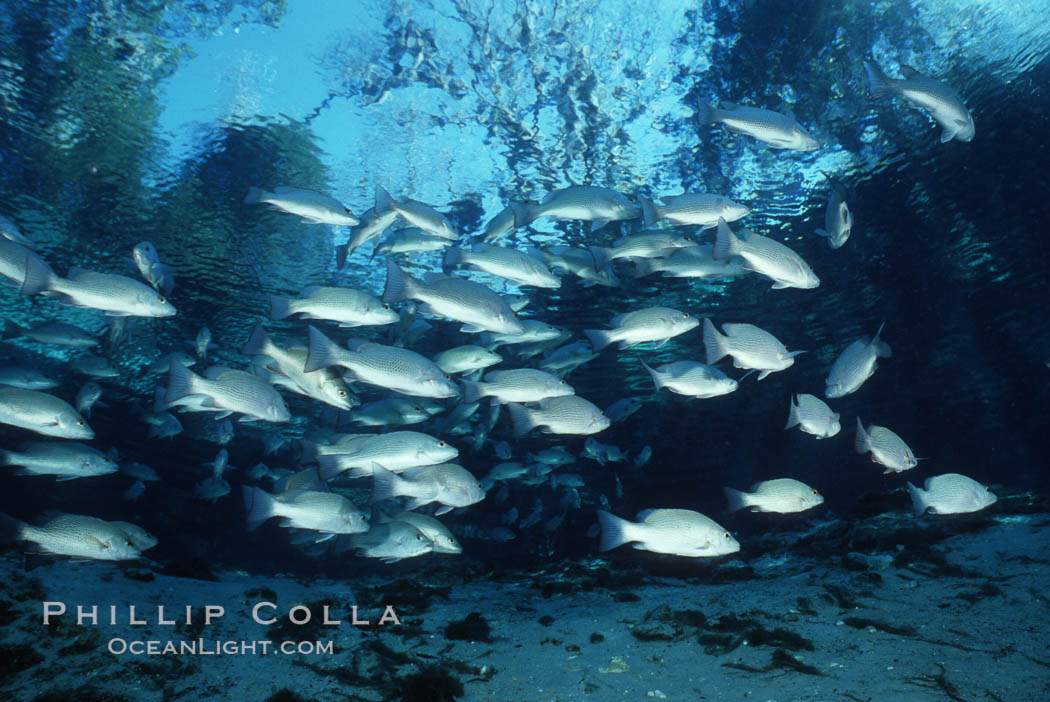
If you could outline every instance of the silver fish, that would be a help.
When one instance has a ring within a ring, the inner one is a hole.
[[[426,233],[418,227],[406,227],[395,231],[377,244],[371,256],[438,251],[448,248],[453,242],[449,239],[433,236]]]
[[[315,191],[287,186],[277,186],[272,193],[254,187],[250,188],[244,200],[245,204],[266,203],[274,209],[299,216],[308,223],[326,224],[338,226],[352,226],[358,224],[359,220],[353,216],[352,212],[336,199]]]
[[[145,483],[141,480],[137,480],[122,494],[122,498],[127,501],[137,501],[144,493],[146,489]]]
[[[680,195],[662,198],[664,205],[655,205],[649,198],[637,197],[642,208],[644,225],[651,226],[661,219],[666,219],[676,225],[695,225],[706,229],[716,226],[720,218],[733,222],[750,214],[750,209],[733,201],[726,196],[707,193],[685,193]]]
[[[217,431],[217,444],[224,446],[230,443],[235,436],[233,423],[228,419],[224,419],[219,424]]]
[[[170,295],[174,287],[173,267],[163,264],[160,260],[159,255],[155,247],[151,242],[145,241],[138,244],[132,249],[132,258],[140,274],[155,290],[161,291],[165,295]]]
[[[612,247],[592,246],[586,247],[593,257],[595,271],[600,271],[604,269],[614,260],[622,258],[638,259],[649,258],[655,258],[670,254],[677,250],[695,245],[692,241],[682,235],[669,231],[649,232],[626,236]]]
[[[310,372],[304,372],[308,354],[306,349],[296,347],[286,350],[276,345],[269,337],[261,325],[257,325],[248,341],[241,350],[244,355],[261,355],[270,360],[262,366],[272,373],[271,382],[287,387],[295,392],[320,401],[331,406],[346,410],[352,409],[356,401],[351,395],[342,377],[334,370],[323,368]]]
[[[392,324],[398,321],[399,317],[388,305],[371,295],[354,289],[329,287],[311,286],[304,289],[299,298],[271,295],[270,319],[275,321],[299,314],[302,318],[334,321],[342,327],[377,326]]]
[[[212,341],[212,335],[207,326],[203,326],[198,333],[195,342],[195,349],[197,354],[200,359],[205,360],[207,356],[208,349],[213,346]]]
[[[605,415],[608,417],[611,423],[622,422],[639,410],[644,404],[644,399],[639,397],[628,397],[615,402],[604,410]]]
[[[619,342],[621,349],[628,348],[647,342],[657,342],[656,348],[660,348],[671,338],[696,328],[700,322],[691,315],[668,307],[652,307],[615,316],[610,322],[616,328],[609,330],[584,330],[595,351],[600,351],[611,343]]]
[[[486,243],[493,243],[514,229],[514,212],[512,208],[508,206],[503,209],[488,222],[482,235],[482,240]]]
[[[216,372],[209,372],[209,378],[199,376],[180,364],[176,363],[171,366],[169,373],[169,383],[164,401],[169,405],[190,395],[200,395],[207,399],[202,407],[220,410],[223,414],[238,413],[244,415],[241,421],[259,420],[275,422],[289,421],[291,416],[283,399],[268,382],[250,373],[228,369],[220,369]]]
[[[348,257],[358,248],[369,241],[382,235],[397,219],[397,213],[392,210],[376,215],[371,207],[361,217],[361,222],[356,226],[352,227],[350,237],[347,244],[335,246],[336,262],[336,269],[341,270],[345,265]]]
[[[16,223],[7,217],[0,215],[0,238],[5,239],[31,249],[36,246],[33,242],[22,234]]]
[[[384,302],[398,302],[411,299],[421,303],[420,312],[446,317],[463,323],[461,331],[472,333],[486,331],[510,334],[520,334],[525,330],[517,316],[500,296],[485,286],[461,278],[441,277],[430,277],[429,282],[420,281],[402,271],[398,265],[387,258],[387,278],[383,296]]]
[[[597,510],[601,531],[600,550],[605,551],[630,542],[634,548],[654,552],[690,557],[711,557],[739,552],[740,546],[728,531],[706,516],[690,510],[676,509],[651,509],[640,512],[637,517],[638,522],[630,522],[603,510]]]
[[[58,387],[59,382],[46,373],[33,368],[17,366],[0,367],[0,386],[5,385],[24,389],[41,391]]]
[[[841,429],[839,413],[834,412],[821,399],[809,394],[797,394],[792,398],[785,430],[798,426],[804,432],[815,436],[819,439],[827,438],[837,435]]]
[[[76,348],[89,348],[99,344],[98,338],[76,326],[61,322],[42,322],[31,328],[24,328],[13,322],[8,322],[4,334],[4,339],[23,338],[41,343],[51,344]]]
[[[730,488],[724,488],[728,503],[728,509],[731,513],[748,507],[753,512],[795,513],[810,509],[824,503],[824,498],[818,491],[799,481],[793,479],[784,478],[759,482],[752,486],[749,493]]]
[[[760,370],[758,380],[763,379],[773,372],[783,370],[793,365],[795,357],[806,352],[802,351],[789,351],[776,337],[754,325],[743,323],[723,323],[722,328],[725,335],[719,333],[709,319],[705,318],[703,339],[707,354],[707,365],[712,365],[727,355],[732,356],[736,368]]]
[[[45,553],[98,560],[132,560],[140,557],[140,551],[125,531],[113,523],[89,516],[63,514],[55,517],[38,527],[16,521],[16,538],[33,544]]]
[[[914,468],[918,462],[912,451],[898,435],[886,427],[871,425],[866,430],[858,416],[855,443],[856,452],[860,454],[870,453],[872,461],[885,467],[884,473],[901,472]]]
[[[121,472],[140,481],[149,482],[159,481],[160,477],[156,470],[149,466],[138,462],[125,463],[120,465],[120,472]]]
[[[560,376],[564,376],[581,365],[599,356],[587,341],[579,341],[558,348],[546,354],[540,364],[542,369]]]
[[[700,124],[723,123],[730,132],[745,134],[765,143],[774,149],[785,149],[801,151],[811,151],[821,148],[821,144],[804,129],[790,110],[780,113],[771,110],[723,102],[720,109],[707,104],[701,104],[698,110],[697,119]]]
[[[456,396],[459,392],[448,376],[432,361],[415,352],[402,348],[371,343],[360,343],[353,351],[340,347],[311,325],[309,332],[309,350],[304,371],[309,372],[332,366],[342,366],[348,370],[352,379],[414,396],[440,398]]]
[[[443,411],[442,407],[428,404],[420,398],[389,398],[362,405],[354,411],[351,417],[352,422],[366,426],[395,426],[415,424],[425,421],[433,415]]]
[[[447,275],[455,266],[462,265],[471,266],[475,269],[500,277],[519,284],[544,288],[558,288],[561,284],[560,279],[555,276],[541,259],[519,250],[480,243],[474,245],[469,251],[456,247],[445,250],[443,260],[443,269]]]
[[[923,489],[918,488],[909,482],[907,486],[912,500],[915,513],[918,517],[927,512],[934,514],[949,514],[970,513],[979,511],[995,503],[998,499],[989,488],[970,478],[956,473],[950,473],[927,478]]]
[[[539,255],[548,266],[569,272],[583,280],[582,287],[590,287],[596,285],[607,287],[617,287],[621,284],[619,280],[610,268],[596,269],[594,257],[592,253],[585,249],[574,248],[569,246],[557,246],[547,251],[543,251],[536,249],[534,255]]]
[[[827,238],[829,246],[833,249],[838,249],[849,239],[853,224],[853,216],[846,201],[848,194],[844,185],[824,172],[824,177],[828,180],[830,187],[825,215],[825,228],[815,230],[818,235]]]
[[[373,482],[372,503],[400,497],[408,498],[405,509],[411,510],[433,503],[440,505],[434,514],[439,516],[459,507],[465,507],[481,501],[485,496],[485,492],[478,480],[467,470],[456,464],[442,464],[411,469],[398,474],[388,470],[378,464],[373,464],[372,469]]]
[[[392,563],[408,558],[424,555],[434,550],[434,544],[422,531],[412,524],[401,521],[394,521],[375,525],[368,532],[348,537],[349,547],[357,550],[360,555],[372,558],[378,558],[386,563]]]
[[[483,369],[502,362],[502,357],[483,347],[474,345],[466,345],[447,350],[438,354],[433,361],[447,374],[463,373]]]
[[[384,188],[377,186],[375,193],[375,202],[372,210],[377,214],[392,211],[396,213],[398,217],[430,234],[438,237],[455,241],[459,239],[460,235],[451,224],[447,218],[429,205],[409,198],[394,200]]]
[[[105,454],[89,446],[73,442],[31,442],[22,447],[21,451],[0,451],[0,465],[17,466],[16,475],[52,475],[64,480],[110,474],[118,470],[118,465]]]
[[[111,316],[169,317],[176,314],[175,308],[157,291],[135,280],[124,276],[87,271],[74,267],[69,270],[67,278],[59,277],[48,267],[30,258],[27,262],[25,279],[22,285],[22,293],[29,296],[48,291],[63,296],[63,301],[68,304],[100,310]]]
[[[780,242],[745,229],[741,233],[746,234],[746,238],[738,238],[730,229],[724,220],[720,220],[717,229],[717,238],[712,252],[715,260],[724,260],[737,255],[746,261],[745,268],[766,276],[774,281],[772,289],[792,288],[811,289],[819,287],[820,281],[806,262],[794,251]]]
[[[738,386],[737,381],[730,378],[713,366],[691,361],[680,361],[651,368],[643,360],[642,364],[652,377],[656,391],[665,388],[674,393],[692,398],[710,398],[734,392]]]
[[[639,258],[633,260],[636,278],[642,277],[659,272],[665,277],[690,278],[730,278],[744,275],[748,273],[744,266],[743,260],[737,257],[720,260],[713,258],[713,245],[699,245],[674,250],[669,256],[655,258]]]
[[[102,394],[102,389],[97,383],[89,382],[84,384],[78,393],[75,400],[77,410],[84,417],[90,418],[92,409],[95,404],[99,402]]]
[[[588,437],[585,441],[583,455],[591,458],[603,466],[611,462],[626,462],[628,458],[627,454],[618,447],[613,445],[603,444],[599,442],[592,437]],[[559,474],[562,476],[556,481],[558,486],[570,486],[570,482],[564,478],[567,474]],[[582,487],[582,484],[575,486]]]
[[[0,279],[8,279],[0,282],[9,282],[14,285],[21,286],[25,280],[28,260],[35,261],[36,265],[49,270],[48,264],[37,254],[27,247],[21,244],[0,236]]]
[[[395,473],[421,466],[442,464],[454,459],[459,455],[459,450],[442,440],[424,433],[409,431],[395,431],[386,434],[374,435],[363,435],[341,445],[338,453],[318,455],[317,459],[322,477],[326,480],[344,471],[351,471],[350,477],[367,476],[371,474],[373,464],[378,464]]]
[[[147,550],[155,546],[159,540],[140,526],[128,522],[120,521],[112,521],[108,523],[123,532],[136,549],[143,551]]]
[[[154,374],[166,374],[170,371],[171,363],[174,362],[191,368],[196,363],[196,359],[188,353],[176,351],[164,355],[160,358],[150,364],[147,368],[147,372]]]
[[[414,526],[433,542],[433,553],[441,553],[458,554],[462,552],[462,547],[450,530],[432,516],[407,511],[396,514],[393,521],[400,521]]]
[[[653,450],[651,446],[645,445],[636,456],[633,462],[635,468],[641,468],[650,460],[653,454]]]
[[[85,354],[80,356],[75,357],[70,360],[70,366],[80,373],[94,377],[103,378],[107,378],[118,377],[120,374],[110,363],[109,359],[91,354]]]
[[[864,64],[872,96],[878,98],[888,93],[901,96],[914,106],[927,112],[942,128],[940,140],[942,144],[955,139],[965,142],[971,141],[975,135],[975,128],[972,115],[956,92],[946,84],[924,75],[912,67],[905,65],[899,67],[905,79],[890,79],[873,62],[867,61]]]
[[[492,350],[508,344],[533,344],[538,345],[542,343],[553,342],[559,343],[572,335],[564,330],[539,320],[531,319],[521,320],[524,331],[520,334],[498,334],[484,333],[481,340]],[[522,355],[522,349],[517,352]]]
[[[591,231],[595,231],[611,221],[634,219],[641,215],[641,209],[622,194],[608,188],[593,186],[572,186],[549,193],[540,204],[534,205],[523,202],[510,202],[509,205],[514,213],[514,228],[527,226],[540,217],[552,217],[559,220],[582,220],[592,222]]]
[[[601,432],[611,424],[601,410],[590,402],[574,395],[568,395],[544,399],[538,403],[538,408],[529,408],[512,402],[507,405],[512,421],[514,437],[519,438],[535,428],[541,428],[546,433],[559,434],[588,435]]]
[[[883,322],[873,338],[864,337],[851,342],[836,359],[829,373],[826,383],[825,396],[830,399],[842,397],[858,390],[868,378],[872,376],[878,366],[877,359],[890,357],[892,353],[891,347],[879,338],[884,325]]]
[[[493,371],[486,374],[483,382],[461,381],[464,387],[464,401],[470,403],[476,402],[485,397],[491,397],[496,402],[502,404],[511,402],[522,403],[538,402],[546,398],[560,397],[574,394],[574,389],[564,381],[544,371],[533,369],[512,369],[514,370]]]
[[[70,405],[57,397],[37,391],[11,387],[0,387],[0,423],[23,428],[44,435],[62,438],[90,440],[94,437],[94,433],[82,416]]]
[[[148,432],[149,438],[171,438],[183,432],[183,427],[177,418],[169,412],[164,411],[157,413],[151,414],[146,417],[146,421],[150,426]],[[163,393],[163,388],[158,389]]]
[[[273,495],[258,487],[243,486],[242,490],[247,512],[248,530],[254,530],[269,518],[280,517],[282,526],[336,534],[354,534],[366,532],[369,528],[367,516],[345,497],[336,493],[305,490],[292,490]]]

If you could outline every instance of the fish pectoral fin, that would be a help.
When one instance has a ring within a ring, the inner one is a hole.
[[[771,287],[771,288],[775,290],[789,288],[789,285],[781,281],[775,281]]]
[[[757,380],[761,381],[770,375],[772,371],[768,370],[764,370],[758,374]]]
[[[950,141],[954,139],[956,132],[945,128],[942,132],[940,138],[940,143],[945,143]]]

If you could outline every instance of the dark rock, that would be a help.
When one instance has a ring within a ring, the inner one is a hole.
[[[594,644],[602,642],[606,639],[602,634],[598,633],[592,633],[589,638],[590,643]]]
[[[477,612],[470,612],[464,620],[450,622],[446,627],[444,633],[445,637],[450,640],[460,640],[490,642],[491,627],[482,615]]]
[[[25,644],[0,644],[0,681],[4,681],[20,672],[38,664],[44,660],[44,656],[35,650],[32,646]]]

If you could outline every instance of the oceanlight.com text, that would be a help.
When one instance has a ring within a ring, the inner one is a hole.
[[[332,641],[289,641],[275,642],[268,640],[208,640],[204,639],[173,641],[169,640],[129,640],[117,637],[110,639],[106,649],[112,654],[120,656],[125,655],[139,656],[146,655],[223,655],[227,656],[250,655],[329,655],[334,652]]]

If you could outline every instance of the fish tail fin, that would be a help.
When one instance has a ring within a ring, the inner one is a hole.
[[[253,531],[268,519],[274,515],[273,509],[274,501],[273,496],[261,488],[244,485],[242,490],[247,516],[247,531]]]
[[[871,61],[865,61],[864,66],[869,86],[869,91],[873,98],[880,98],[893,88],[893,80],[889,78]]]
[[[603,510],[597,510],[596,512],[601,531],[599,551],[609,551],[632,540],[627,531],[632,523]]]
[[[267,355],[267,351],[272,350],[272,343],[261,324],[256,324],[249,339],[241,349],[241,353],[248,356],[263,355]]]
[[[480,383],[467,380],[460,380],[464,387],[463,402],[467,404],[478,402],[483,396],[482,388]]]
[[[716,242],[713,248],[712,257],[716,260],[724,260],[740,253],[741,249],[740,240],[732,231],[724,218],[720,217],[717,228]]]
[[[885,342],[880,340],[880,335],[885,323],[883,321],[871,342],[875,350],[878,357],[888,358],[892,356],[892,348]]]
[[[662,374],[652,368],[643,361],[641,363],[645,369],[651,376],[655,387],[655,391],[659,391],[663,387]]]
[[[825,230],[821,228],[819,228],[815,230],[816,235],[817,235],[823,238],[827,238],[829,237],[829,233]]]
[[[388,192],[381,186],[377,185],[375,189],[375,199],[373,209],[374,214],[378,216],[393,209],[393,200]]]
[[[643,222],[645,226],[652,226],[660,217],[658,209],[650,199],[642,195],[638,195],[637,200],[642,210]]]
[[[343,463],[338,454],[325,453],[325,454],[317,456],[317,474],[321,476],[321,480],[327,482],[340,473],[345,469],[339,464]]]
[[[635,267],[634,278],[641,278],[653,274],[656,270],[656,259],[644,258],[638,258],[633,260]]]
[[[746,492],[727,487],[723,487],[727,502],[727,509],[731,512],[735,512],[749,506],[748,496]]]
[[[335,246],[336,266],[337,271],[342,269],[345,265],[350,253],[350,246],[348,241],[348,243]]]
[[[326,336],[318,329],[311,325],[308,331],[309,336],[307,357],[304,372],[308,373],[323,368],[339,365],[337,361],[342,350],[337,344]]]
[[[705,102],[700,102],[697,107],[697,118],[699,123],[704,125],[708,124],[712,124],[720,121],[722,117],[720,110],[709,103]]]
[[[388,470],[379,464],[373,462],[372,466],[373,488],[370,500],[371,505],[386,500],[393,499],[402,495],[403,491],[401,490],[403,481],[396,473]]]
[[[863,454],[868,453],[871,449],[870,438],[865,430],[859,416],[857,419],[857,427],[854,447],[857,453]]]
[[[599,352],[607,346],[613,341],[611,331],[599,330],[583,330],[591,344],[595,352]]]
[[[27,330],[18,324],[12,321],[7,321],[4,326],[0,337],[3,340],[8,340],[18,338],[24,335]]]
[[[418,290],[418,282],[408,274],[403,271],[392,258],[387,258],[387,277],[382,299],[386,303],[399,302],[416,297]]]
[[[466,263],[464,259],[464,251],[457,247],[446,248],[442,259],[442,270],[446,275],[450,274],[454,267]]]
[[[172,360],[169,372],[168,386],[164,398],[165,405],[170,405],[180,399],[189,395],[196,394],[197,383],[202,379],[181,363]]]
[[[718,332],[714,325],[709,318],[704,318],[703,342],[707,353],[707,364],[712,365],[729,354],[726,342],[726,337]]]
[[[260,202],[267,193],[259,188],[254,186],[253,186],[248,189],[248,191],[243,201],[246,204],[255,204]]]
[[[926,491],[918,488],[909,481],[907,484],[908,491],[912,501],[913,506],[916,516],[920,516],[925,512],[928,507],[926,499]]]
[[[276,321],[284,319],[293,314],[292,307],[292,298],[284,296],[270,295],[270,321]]]
[[[514,228],[521,228],[529,225],[534,219],[531,208],[527,203],[516,201],[510,201],[508,204],[512,211],[514,216]]]
[[[21,293],[28,296],[35,295],[53,289],[54,282],[59,278],[44,261],[35,255],[27,255],[25,277],[21,289]]]
[[[517,403],[508,403],[507,408],[511,418],[514,438],[516,439],[522,437],[537,426],[532,416],[530,410]]]
[[[592,257],[595,271],[599,272],[607,266],[608,266],[612,258],[613,251],[606,247],[592,245],[586,247]]]
[[[797,396],[793,396],[790,403],[789,416],[784,430],[790,429],[796,426],[800,423],[798,412]]]

